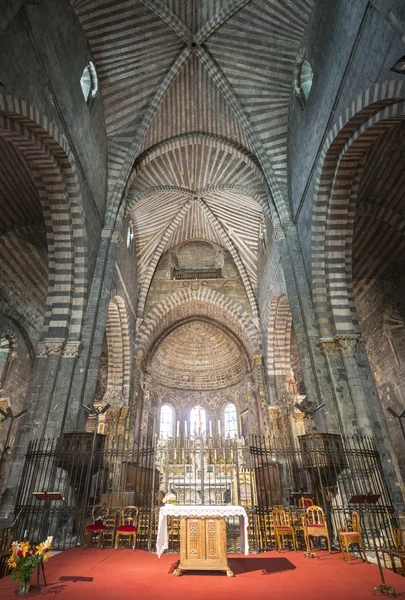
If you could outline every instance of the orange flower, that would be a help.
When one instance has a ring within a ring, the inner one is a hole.
[[[37,553],[38,555],[42,555],[44,552],[45,546],[43,542],[41,542],[37,547]]]
[[[21,548],[23,557],[27,557],[26,556],[30,548],[30,546],[29,542],[22,542],[21,544]]]

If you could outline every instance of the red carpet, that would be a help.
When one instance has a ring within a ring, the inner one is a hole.
[[[52,557],[45,567],[48,586],[38,591],[32,585],[29,597],[57,598],[63,600],[122,600],[129,597],[138,600],[245,600],[266,600],[279,598],[283,600],[359,600],[375,598],[372,588],[380,583],[378,568],[355,559],[352,565],[343,562],[339,553],[330,554],[319,552],[320,560],[305,559],[302,552],[284,552],[280,554],[273,552],[250,556],[230,555],[230,562],[236,576],[230,579],[224,573],[198,572],[185,573],[180,579],[170,574],[178,560],[178,555],[164,555],[159,560],[156,555],[139,550],[134,551],[127,549],[114,550],[88,549],[77,548],[69,550]],[[0,599],[5,600],[17,597],[18,584],[8,577],[0,581]],[[405,598],[405,578],[384,569],[387,583],[394,586],[399,596]]]

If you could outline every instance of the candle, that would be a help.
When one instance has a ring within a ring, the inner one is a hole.
[[[185,421],[185,437],[188,437],[187,428],[187,421]]]
[[[212,439],[212,423],[210,419],[209,424],[209,428],[210,436]]]
[[[179,431],[180,423],[178,419],[177,422],[177,432],[176,437],[179,437]]]
[[[221,436],[221,424],[219,419],[218,422],[218,435]]]

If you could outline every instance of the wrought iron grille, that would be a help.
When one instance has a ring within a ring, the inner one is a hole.
[[[380,501],[370,509],[379,545],[384,546],[392,544],[393,531],[396,525],[393,509],[384,480],[379,456],[370,438],[350,438],[316,433],[314,449],[310,436],[300,436],[296,446],[286,438],[266,438],[252,437],[248,442],[241,438],[230,439],[199,437],[186,439],[184,443],[177,439],[161,440],[152,445],[145,442],[130,451],[106,448],[102,442],[97,443],[92,456],[88,444],[67,444],[65,440],[34,441],[29,445],[17,500],[16,513],[21,512],[19,520],[20,535],[35,541],[47,535],[54,535],[54,548],[65,549],[82,543],[83,528],[90,516],[93,504],[106,503],[111,507],[104,544],[112,546],[121,508],[126,505],[139,506],[137,548],[154,551],[158,524],[158,515],[165,492],[174,492],[180,504],[242,504],[249,516],[249,543],[252,553],[275,548],[272,514],[273,508],[282,507],[288,510],[299,531],[303,510],[296,502],[302,493],[312,494],[314,503],[324,508],[328,513],[332,535],[336,543],[338,530],[345,527],[353,509],[359,511],[365,545],[370,549],[372,545],[363,507],[348,504],[352,495],[372,492],[380,495]],[[238,521],[230,519],[228,523],[228,551],[237,553],[240,549]],[[179,519],[172,518],[169,522],[169,551],[179,552]],[[37,501],[31,493],[43,490],[62,492],[63,501]]]
[[[192,269],[194,268],[178,268],[174,267],[173,270],[173,279],[177,280],[200,279],[213,279],[222,278],[222,269],[220,268]]]

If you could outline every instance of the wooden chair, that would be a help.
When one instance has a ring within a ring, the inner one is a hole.
[[[99,539],[97,540],[102,549],[104,546],[104,536],[106,528],[106,521],[108,517],[110,509],[108,505],[104,504],[99,504],[92,507],[91,524],[87,524],[84,529],[83,536],[83,548],[85,548],[87,544],[87,541],[89,534],[91,539],[90,542],[91,544],[93,540],[93,537],[97,535]]]
[[[280,552],[284,543],[284,536],[292,537],[294,550],[297,550],[297,545],[296,540],[295,531],[290,521],[290,517],[288,513],[283,509],[273,509],[272,513],[273,525],[275,534],[276,544],[279,552]]]
[[[302,509],[306,509],[308,508],[314,504],[312,499],[310,498],[301,497],[298,501],[298,507]]]
[[[133,542],[132,545],[132,549],[135,550],[137,534],[138,507],[134,506],[124,506],[121,511],[121,521],[116,533],[115,546],[117,550],[120,537],[129,537],[129,541],[132,535]],[[121,546],[123,540],[121,538]]]
[[[339,531],[338,533],[339,545],[341,549],[342,553],[343,560],[345,560],[345,549],[348,556],[348,561],[351,565],[351,557],[349,549],[349,545],[356,544],[361,547],[364,557],[365,562],[368,563],[362,538],[361,533],[360,519],[357,512],[352,512],[351,518],[352,524],[352,531]]]
[[[331,547],[329,534],[327,524],[325,519],[324,512],[322,508],[314,505],[307,508],[303,521],[304,535],[308,554],[312,553],[311,545],[314,546],[310,539],[312,537],[326,537],[329,553],[331,553]]]
[[[394,531],[394,544],[395,548],[386,547],[381,549],[382,554],[384,562],[384,567],[387,568],[386,561],[386,555],[388,555],[390,559],[393,572],[397,574],[397,567],[396,560],[397,558],[400,562],[402,570],[402,575],[405,576],[405,530],[397,528]]]

